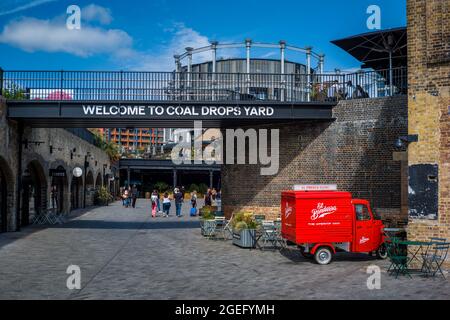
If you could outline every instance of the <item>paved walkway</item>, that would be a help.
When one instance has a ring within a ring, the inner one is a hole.
[[[387,262],[373,259],[365,255],[337,254],[335,261],[327,266],[319,266],[301,257],[297,251],[282,254],[277,251],[246,250],[234,246],[229,242],[210,240],[201,238],[198,219],[189,217],[150,218],[149,203],[140,199],[137,209],[125,209],[118,202],[106,207],[95,208],[63,225],[47,228],[31,226],[18,233],[0,234],[0,299],[97,299],[293,299],[377,299],[381,298],[394,299],[450,299],[450,281],[438,279],[424,279],[419,277],[394,279],[385,274]],[[72,264],[81,266],[81,290],[68,290],[66,286],[66,268]],[[381,290],[368,290],[366,284],[368,275],[366,271],[369,265],[378,265],[382,268]],[[186,213],[188,208],[187,203],[184,207]]]

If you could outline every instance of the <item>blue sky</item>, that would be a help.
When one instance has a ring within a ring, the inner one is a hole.
[[[170,70],[173,66],[173,54],[182,53],[182,49],[187,46],[200,47],[212,40],[223,42],[242,42],[246,37],[258,42],[277,42],[282,39],[293,45],[301,47],[311,45],[314,51],[326,54],[325,69],[330,70],[336,68],[347,69],[359,67],[358,62],[342,50],[333,45],[328,41],[370,31],[365,24],[368,17],[366,10],[369,5],[378,5],[381,9],[381,28],[385,29],[406,25],[406,0],[321,0],[311,1],[289,0],[282,1],[248,0],[207,1],[191,0],[111,1],[93,0],[89,1],[41,0],[1,0],[0,5],[0,67],[6,70],[18,69],[97,70]],[[81,8],[81,30],[68,30],[65,23],[67,6],[75,4]],[[218,51],[218,56],[227,57],[242,55],[239,50]],[[278,51],[254,51],[255,56],[278,57]],[[287,59],[303,62],[303,55],[288,54]],[[209,55],[202,55],[197,59],[207,59]]]

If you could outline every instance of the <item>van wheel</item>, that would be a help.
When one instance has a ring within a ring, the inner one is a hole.
[[[388,255],[387,250],[386,244],[382,243],[377,250],[376,253],[377,258],[382,259],[386,259]]]
[[[315,260],[318,264],[323,265],[329,264],[332,260],[333,254],[330,248],[328,247],[321,247],[319,248],[318,248],[314,255]]]

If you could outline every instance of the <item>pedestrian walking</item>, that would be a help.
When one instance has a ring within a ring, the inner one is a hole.
[[[218,209],[218,211],[221,211],[222,207],[221,209],[221,192],[220,188],[217,192],[216,197],[216,202]]]
[[[196,208],[197,206],[197,192],[195,189],[191,194],[191,202],[192,208]]]
[[[51,189],[52,209],[57,209],[58,212],[59,210],[58,195],[58,191],[56,185],[53,185]]]
[[[153,219],[155,217],[156,217],[157,204],[158,194],[156,190],[154,190],[151,196],[151,209]]]
[[[211,206],[211,189],[209,188],[208,187],[207,191],[204,196],[204,205],[207,206]]]
[[[120,196],[122,200],[122,205],[125,206],[125,202],[124,193],[125,189],[124,187],[120,187]]]
[[[156,193],[158,193],[157,202],[157,211],[160,215],[162,213],[161,209],[160,198],[159,192]]]
[[[163,198],[163,209],[164,217],[168,217],[169,215],[171,205],[171,201],[167,192],[165,192]]]
[[[129,198],[130,196],[128,188],[125,188],[125,189],[123,193],[123,197],[124,205],[127,209],[128,208],[130,203],[129,200],[130,200]]]
[[[132,204],[132,208],[135,208],[136,207],[136,203],[138,195],[138,190],[136,185],[133,185],[131,192]]]
[[[179,188],[177,188],[176,187],[174,196],[175,200],[176,212],[177,217],[181,217],[182,216],[181,212],[182,206],[184,200],[183,195]]]
[[[211,206],[217,207],[217,201],[216,196],[217,198],[217,192],[215,188],[213,188],[211,192]]]

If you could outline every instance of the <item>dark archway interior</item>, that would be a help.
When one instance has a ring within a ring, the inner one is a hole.
[[[2,169],[0,167],[0,232],[6,232],[7,230],[7,188],[6,175],[4,174]]]
[[[140,196],[143,197],[146,192],[150,192],[154,189],[155,184],[162,182],[168,185],[170,189],[173,188],[174,179],[172,170],[131,169],[130,174],[130,184],[133,185],[135,184],[140,192]],[[203,170],[177,170],[176,176],[177,186],[184,186],[187,190],[193,184],[198,185],[203,184],[209,187],[210,183],[210,175],[209,171]],[[221,175],[220,171],[213,171],[213,182],[212,186],[217,189],[220,189],[221,181]],[[120,172],[121,187],[128,185],[127,176],[127,170],[122,169]]]
[[[62,213],[64,209],[64,199],[65,189],[67,185],[67,177],[65,176],[53,176],[52,179],[52,184],[51,197],[52,208],[56,208],[57,213]],[[56,170],[60,172],[66,171],[65,170],[62,166],[58,166]]]
[[[96,179],[95,185],[96,189],[99,189],[102,185],[102,180],[101,175],[102,174],[98,173]]]
[[[43,168],[37,160],[33,160],[27,165],[25,174],[23,178],[23,193],[22,210],[21,225],[25,226],[29,225],[32,217],[39,215],[45,210],[46,206],[47,183]]]
[[[81,200],[80,200],[82,189],[82,178],[80,177],[73,177],[71,183],[71,210],[81,208]]]

